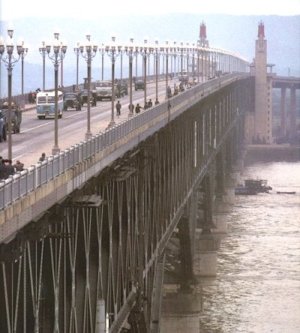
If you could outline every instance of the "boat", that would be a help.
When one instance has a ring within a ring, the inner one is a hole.
[[[245,187],[255,190],[258,193],[268,193],[271,189],[272,191],[272,187],[267,185],[267,180],[257,179],[247,179],[243,182],[245,182]]]
[[[275,193],[280,194],[296,194],[296,192],[294,191],[278,191]]]
[[[239,185],[239,186],[235,188],[235,195],[256,195],[257,193],[257,191],[251,188],[246,187],[242,185]]]

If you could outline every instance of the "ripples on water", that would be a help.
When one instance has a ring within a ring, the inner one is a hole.
[[[224,217],[228,223],[228,232],[221,243],[221,247],[218,251],[217,278],[212,280],[203,282],[203,311],[200,318],[200,333],[300,333],[300,162],[298,163],[283,163],[257,164],[245,169],[241,177],[242,179],[251,178],[267,179],[269,185],[273,187],[272,193],[253,196],[236,196],[232,211]],[[279,194],[275,191],[296,191],[296,195]]]

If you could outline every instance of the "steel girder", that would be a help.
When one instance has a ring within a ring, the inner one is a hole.
[[[126,327],[131,332],[148,332],[157,330],[159,317],[159,301],[162,288],[155,284],[163,282],[162,258],[174,232],[180,232],[181,243],[193,244],[193,229],[197,223],[190,224],[188,233],[185,226],[184,212],[205,176],[211,169],[219,152],[226,146],[226,155],[230,150],[234,158],[243,135],[242,114],[248,106],[246,97],[248,86],[238,87],[234,83],[231,88],[224,88],[212,98],[208,97],[172,122],[107,168],[85,186],[57,205],[38,220],[33,222],[17,236],[13,242],[1,247],[0,302],[0,332],[56,332],[85,333],[104,332],[106,324],[111,332],[117,332]],[[186,248],[181,251],[181,261],[186,267],[192,264],[192,250]]]

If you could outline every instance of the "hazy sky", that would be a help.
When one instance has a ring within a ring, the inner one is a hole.
[[[300,15],[300,0],[252,0],[248,1],[244,0],[151,0],[147,1],[139,0],[90,0],[78,1],[50,0],[46,1],[40,0],[0,0],[0,18],[3,20],[13,20],[20,17],[37,16],[57,17],[66,16],[88,18],[115,15],[127,15],[138,14],[143,15],[148,14],[150,15],[172,13],[186,13],[213,14],[254,15]]]

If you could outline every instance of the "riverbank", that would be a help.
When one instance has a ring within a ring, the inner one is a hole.
[[[292,162],[300,161],[300,144],[297,146],[286,144],[275,145],[247,145],[246,152],[244,160],[244,165],[247,166],[257,162],[277,162],[281,161]]]

